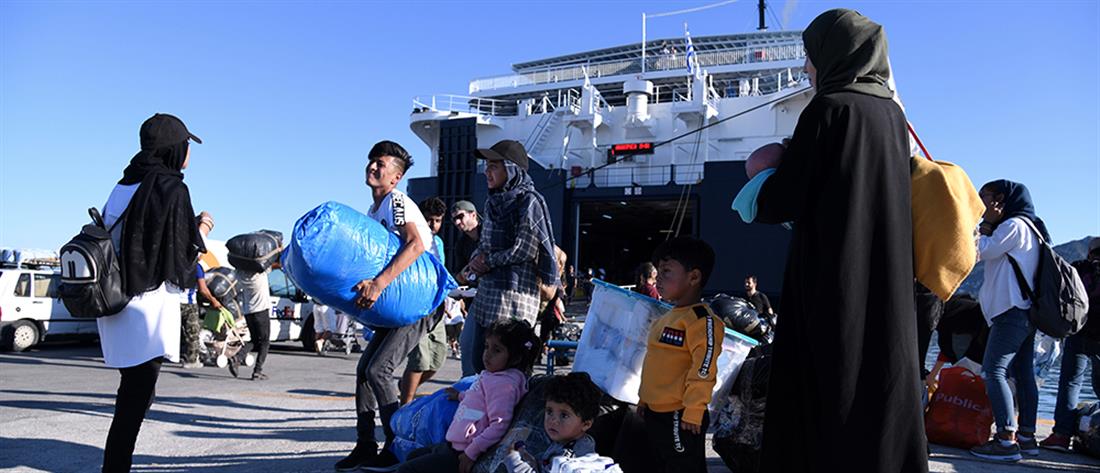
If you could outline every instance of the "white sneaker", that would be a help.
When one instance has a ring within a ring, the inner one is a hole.
[[[181,366],[185,369],[194,369],[203,368],[205,365],[200,361],[194,361],[196,362],[185,363]]]

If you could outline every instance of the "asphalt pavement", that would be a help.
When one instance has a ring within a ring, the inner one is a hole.
[[[135,451],[134,472],[331,472],[333,464],[349,451],[354,443],[354,371],[359,354],[332,353],[323,358],[302,350],[299,344],[274,344],[264,371],[271,376],[266,382],[246,380],[251,369],[242,368],[242,379],[234,379],[226,369],[211,367],[188,370],[174,364],[165,364],[157,386],[157,397],[142,428]],[[119,379],[118,371],[103,366],[98,345],[46,345],[22,353],[0,353],[0,471],[37,472],[98,472]],[[1100,461],[1081,456],[1048,452],[1015,465],[999,465],[981,461],[960,450],[933,446],[930,468],[938,472],[1100,471]],[[449,358],[437,378],[420,389],[426,393],[445,387],[460,377],[460,360]],[[708,448],[710,472],[728,471],[715,453]],[[1041,431],[1049,431],[1049,421],[1042,423]]]

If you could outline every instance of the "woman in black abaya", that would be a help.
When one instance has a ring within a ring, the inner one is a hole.
[[[765,223],[794,222],[783,291],[784,318],[777,330],[764,432],[762,472],[801,471],[924,472],[928,469],[917,363],[917,323],[914,313],[909,151],[904,113],[891,99],[886,39],[881,26],[854,11],[838,9],[824,12],[802,33],[807,55],[806,68],[817,93],[802,114],[777,171],[765,180],[757,197],[757,221]]]

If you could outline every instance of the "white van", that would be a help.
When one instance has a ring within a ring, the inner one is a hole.
[[[314,304],[311,298],[299,288],[279,269],[274,269],[268,274],[272,305],[270,338],[272,342],[291,341],[300,341],[306,350],[313,350],[315,334],[313,326],[312,313]]]
[[[0,267],[0,349],[23,351],[43,341],[78,338],[91,340],[99,336],[95,319],[74,319],[57,295],[57,287],[60,282],[60,274],[57,269],[45,266],[5,265]]]

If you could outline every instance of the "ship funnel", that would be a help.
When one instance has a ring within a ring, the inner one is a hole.
[[[649,119],[648,108],[649,97],[653,95],[654,86],[652,82],[644,80],[629,80],[624,83],[624,92],[627,97],[627,120],[633,122],[643,122]]]

